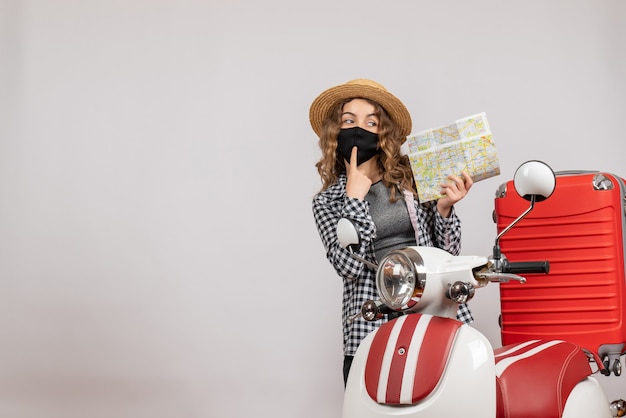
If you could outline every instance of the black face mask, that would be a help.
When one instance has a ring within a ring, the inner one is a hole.
[[[349,162],[351,156],[352,148],[357,145],[357,166],[369,160],[378,154],[377,146],[378,142],[378,134],[373,133],[359,127],[355,127],[353,128],[341,129],[338,136],[338,144],[337,149],[339,155]]]

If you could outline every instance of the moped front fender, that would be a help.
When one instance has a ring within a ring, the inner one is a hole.
[[[411,362],[407,360],[402,371],[390,356],[410,355],[411,351],[420,362],[419,355],[425,353],[427,341],[438,341],[442,339],[429,337],[428,333],[447,332],[436,329],[441,321],[430,321],[433,317],[429,315],[412,314],[400,317],[384,325],[393,328],[389,334],[389,349],[382,367],[387,369],[379,375],[376,394],[372,393],[372,382],[366,382],[366,374],[371,381],[372,372],[366,373],[368,365],[368,357],[380,354],[372,350],[372,345],[380,328],[370,334],[361,344],[353,361],[346,387],[343,410],[343,418],[369,418],[394,417],[417,418],[425,417],[434,418],[448,418],[452,416],[466,416],[486,418],[494,418],[496,413],[496,395],[495,366],[493,349],[486,337],[470,326],[464,324],[456,327],[449,350],[442,347],[428,347],[431,357],[433,350],[445,350],[445,365],[439,376],[429,376],[436,379],[433,389],[419,400],[406,403],[385,403],[385,390],[393,390],[384,386],[395,378],[397,383],[401,379],[401,385],[414,385],[411,375],[420,366],[408,366]],[[405,326],[406,318],[417,315],[421,318],[415,326]],[[396,389],[405,393],[411,389],[406,387]],[[449,318],[444,321],[455,321]]]

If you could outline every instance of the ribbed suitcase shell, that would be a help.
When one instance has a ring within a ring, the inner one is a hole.
[[[626,283],[624,268],[625,187],[623,178],[608,173],[588,172],[557,172],[556,189],[548,200],[536,203],[534,210],[500,239],[501,249],[510,261],[529,261],[550,260],[550,274],[526,274],[527,283],[512,282],[500,284],[501,306],[501,335],[503,345],[539,338],[546,339],[561,339],[573,342],[597,353],[603,344],[620,344],[626,342],[625,311]],[[514,189],[513,182],[509,181],[501,186],[496,195],[494,217],[499,233],[529,207],[529,202],[519,197]]]

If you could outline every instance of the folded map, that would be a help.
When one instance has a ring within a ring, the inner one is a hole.
[[[460,119],[451,124],[439,128],[426,130],[418,133],[409,135],[405,147],[408,147],[408,153],[420,201],[436,200],[441,197],[441,183],[448,183],[447,177],[451,174],[461,175],[463,171],[467,172],[475,182],[501,174],[495,145],[485,113],[475,115]]]

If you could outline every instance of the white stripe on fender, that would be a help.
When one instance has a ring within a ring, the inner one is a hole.
[[[539,341],[540,340],[530,340],[519,344],[506,351],[499,354],[495,355],[496,358],[506,356],[512,353],[520,350],[524,348],[529,345],[533,344]]]
[[[397,318],[392,330],[389,336],[382,361],[377,393],[377,402],[382,404],[386,403],[386,395],[391,363],[399,335],[403,325],[407,318],[407,314]]]
[[[550,341],[544,344],[542,344],[534,348],[516,356],[513,356],[502,360],[496,364],[496,376],[500,377],[508,367],[518,361],[531,356],[548,348],[563,342],[558,340]]]
[[[413,389],[415,378],[417,364],[422,343],[428,326],[432,316],[428,315],[422,315],[418,323],[415,328],[407,354],[400,395],[400,404],[411,404],[413,401]]]

